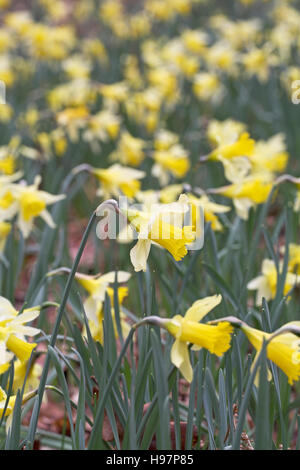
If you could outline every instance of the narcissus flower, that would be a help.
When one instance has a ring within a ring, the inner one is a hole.
[[[194,77],[193,90],[195,95],[201,100],[206,101],[210,101],[218,103],[222,98],[225,92],[224,88],[217,74],[213,72],[200,72]]]
[[[131,275],[129,272],[119,271],[117,273],[111,272],[101,275],[92,276],[79,273],[76,273],[75,277],[79,283],[89,294],[83,305],[87,316],[92,337],[95,341],[99,341],[103,345],[103,328],[104,312],[103,308],[106,292],[109,296],[111,301],[111,311],[114,327],[116,337],[118,337],[118,333],[115,316],[114,307],[114,289],[108,285],[115,283],[115,279],[118,284],[126,282],[130,279]],[[120,308],[120,317],[123,336],[126,337],[129,331],[129,325],[125,320],[126,317]],[[123,286],[118,287],[118,299],[120,306],[128,293],[128,288]],[[83,329],[83,335],[87,336],[86,328]]]
[[[140,190],[141,184],[139,180],[145,177],[145,172],[117,164],[115,164],[106,169],[91,168],[91,171],[101,183],[101,187],[98,191],[98,195],[102,195],[106,200],[113,196],[117,197],[121,195],[124,195],[130,198],[134,197],[136,193]]]
[[[171,361],[177,367],[188,382],[192,382],[193,372],[189,356],[189,345],[193,344],[193,349],[198,350],[202,348],[206,349],[211,353],[220,357],[230,348],[231,336],[234,327],[228,322],[224,322],[214,325],[199,323],[212,309],[219,305],[222,299],[221,295],[216,295],[198,300],[188,309],[184,316],[177,315],[170,319],[163,319],[159,317],[149,317],[149,323],[154,323],[166,329],[176,338],[171,350]],[[148,322],[146,317],[145,322]]]
[[[299,380],[300,374],[300,338],[294,334],[288,331],[286,332],[274,337],[267,345],[267,357],[273,362],[287,375],[289,383],[291,386],[294,382]],[[240,327],[251,343],[257,351],[256,360],[262,347],[263,341],[271,338],[274,333],[266,333],[251,327],[246,324]],[[295,326],[299,327],[300,322],[291,322],[281,327],[284,328]],[[270,372],[268,377],[271,378]],[[256,384],[257,382],[258,376],[256,379]]]
[[[210,222],[212,230],[217,231],[222,231],[223,227],[216,214],[225,213],[231,210],[231,208],[227,206],[216,203],[210,199],[206,194],[202,194],[200,197],[197,197],[192,194],[188,194],[189,201],[192,207],[192,221],[194,227],[199,226],[199,221],[197,221],[197,217],[199,217],[199,208],[203,208],[202,209],[204,213],[204,218],[206,222]]]
[[[180,144],[176,144],[165,150],[158,150],[154,151],[153,156],[155,163],[152,169],[152,174],[158,178],[162,186],[166,185],[169,181],[171,175],[177,178],[183,178],[186,174],[190,168],[190,162],[188,153]]]
[[[274,261],[269,259],[264,259],[262,265],[262,274],[259,276],[253,279],[248,283],[247,288],[250,290],[257,290],[256,301],[257,306],[262,304],[262,300],[264,297],[267,301],[275,298],[276,293],[278,276],[276,267]],[[286,276],[283,294],[287,295],[288,293],[300,280],[299,276],[290,272],[288,272]],[[282,264],[280,268],[282,271]]]
[[[7,395],[5,391],[4,391],[2,387],[0,387],[0,418],[1,418],[5,408],[5,412],[4,416],[7,417],[6,424],[6,433],[9,433],[8,432],[11,427],[14,407],[15,405],[17,396],[15,395],[10,396],[7,402]],[[22,402],[22,404],[24,404],[29,400],[35,396],[38,390],[34,390],[27,393],[23,395]]]
[[[21,391],[26,376],[25,392],[28,392],[37,388],[38,388],[39,383],[42,372],[42,365],[38,363],[32,363],[28,372],[28,362],[17,359],[14,363],[14,369],[13,388],[13,393],[17,393],[19,388]]]
[[[127,132],[123,132],[121,136],[116,150],[111,156],[112,159],[119,162],[124,165],[129,165],[136,166],[140,165],[145,157],[144,151],[146,144],[144,140],[139,138],[134,137]]]
[[[32,321],[40,314],[40,307],[36,307],[25,309],[22,313],[18,314],[18,312],[13,306],[10,301],[3,297],[0,297],[0,368],[3,367],[5,371],[7,363],[16,355],[21,361],[26,361],[30,358],[32,351],[36,346],[36,343],[29,343],[25,340],[25,336],[34,336],[40,332],[39,329],[29,326],[25,326],[24,324]]]
[[[221,142],[209,155],[209,159],[214,160],[218,160],[221,158],[226,159],[230,159],[239,156],[248,156],[252,155],[254,149],[255,141],[251,138],[247,132],[244,132],[240,135],[239,135],[237,140],[228,144],[227,142],[223,143]]]
[[[278,63],[278,59],[275,55],[271,49],[270,44],[266,44],[264,48],[258,48],[254,47],[243,55],[242,61],[245,68],[246,73],[251,76],[254,75],[262,82],[265,83],[269,76],[272,67]]]
[[[11,186],[11,192],[13,199],[13,212],[11,215],[12,218],[15,214],[18,214],[18,225],[25,239],[28,238],[33,227],[34,219],[39,216],[52,228],[56,226],[51,215],[46,208],[47,206],[55,203],[65,198],[65,195],[53,195],[47,192],[38,189],[42,178],[38,175],[35,179],[33,184],[31,185],[20,184]]]
[[[233,317],[226,317],[220,319],[211,321],[210,324],[219,324],[223,322],[231,324],[233,327],[240,328],[246,336],[257,352],[252,368],[253,369],[261,351],[264,340],[266,343],[267,358],[273,362],[286,374],[291,385],[300,378],[300,321],[292,321],[282,326],[277,330],[275,332],[269,333],[251,327],[240,319]],[[259,378],[259,374],[257,374],[254,382],[258,387]],[[268,369],[268,381],[272,378],[271,372]]]
[[[210,142],[214,147],[218,148],[219,146],[230,145],[238,141],[241,135],[246,132],[246,126],[244,123],[231,119],[227,119],[223,121],[213,119],[209,122],[207,130],[207,136]]]
[[[211,190],[210,192],[223,195],[224,196],[232,199],[236,210],[241,219],[248,220],[249,210],[259,204],[266,202],[272,190],[274,183],[271,173],[254,173],[239,179],[240,180],[229,185]]]
[[[284,135],[280,133],[273,136],[266,141],[257,141],[254,147],[253,152],[250,156],[250,161],[252,165],[252,169],[254,172],[259,171],[268,171],[272,173],[275,173],[284,171],[288,162],[289,155],[286,150],[286,146],[284,142]]]
[[[152,243],[157,244],[169,251],[175,260],[179,261],[185,257],[187,253],[187,246],[194,241],[195,237],[192,226],[184,226],[184,215],[189,209],[187,198],[183,195],[181,195],[178,202],[164,205],[159,203],[156,207],[152,207],[152,211],[142,211],[133,209],[129,209],[123,212],[129,222],[138,234],[138,240],[136,244],[132,249],[130,253],[131,261],[134,267],[135,271],[146,271],[147,265],[147,261]]]

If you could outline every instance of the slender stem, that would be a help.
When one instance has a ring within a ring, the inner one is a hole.
[[[73,281],[84,249],[90,232],[94,221],[96,217],[96,212],[94,211],[85,230],[81,243],[69,275],[67,281],[54,327],[50,340],[50,346],[54,347],[56,342],[60,326],[67,302]],[[38,397],[35,403],[29,428],[28,441],[33,443],[37,427],[39,413],[41,406],[50,364],[50,355],[48,349],[38,389]]]

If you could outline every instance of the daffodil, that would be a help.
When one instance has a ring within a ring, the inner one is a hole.
[[[131,249],[130,256],[135,271],[146,271],[147,267],[147,261],[152,243],[156,244],[165,249],[171,254],[176,261],[179,261],[185,257],[187,253],[187,245],[191,244],[194,240],[196,235],[193,231],[193,226],[184,226],[184,215],[189,209],[187,198],[182,194],[177,202],[170,204],[159,204],[151,208],[151,211],[142,211],[130,208],[125,211],[121,209],[121,211],[138,234],[138,240],[135,246]]]
[[[111,103],[115,104],[124,102],[127,98],[128,94],[128,90],[127,86],[125,82],[116,82],[118,83],[108,84],[102,84],[99,86],[99,90],[103,97],[104,97],[107,104]]]
[[[268,259],[264,259],[262,265],[262,274],[257,277],[253,279],[246,285],[249,290],[257,290],[256,299],[256,304],[261,306],[263,297],[268,301],[274,299],[277,289],[278,275],[275,263],[273,260]],[[295,274],[288,272],[286,276],[283,294],[287,295],[290,290],[300,281],[299,277]],[[280,266],[280,270],[282,270],[282,263]]]
[[[187,30],[184,30],[181,36],[184,44],[187,49],[192,52],[198,55],[202,55],[205,51],[208,44],[209,40],[208,34],[204,31],[200,30],[185,29]]]
[[[237,60],[237,53],[232,47],[230,43],[226,41],[221,39],[213,44],[206,50],[205,59],[209,65],[211,69],[225,71],[230,74],[236,74],[237,70],[236,64]]]
[[[300,340],[298,336],[288,331],[273,337],[275,338],[270,340],[270,339],[274,333],[267,333],[251,327],[245,324],[240,327],[250,342],[257,351],[256,360],[262,347],[263,340],[270,341],[267,345],[267,357],[273,362],[287,375],[289,383],[291,386],[294,382],[299,380],[300,374]],[[283,326],[286,327],[299,326],[300,322],[291,322]],[[256,384],[258,384],[258,375],[256,378]],[[268,377],[270,380],[271,376],[269,371]]]
[[[95,153],[99,152],[99,146],[98,141],[105,142],[117,138],[120,129],[121,119],[117,113],[112,110],[105,109],[95,114],[91,115],[83,132],[83,140],[88,142]]]
[[[18,214],[18,220],[17,218],[18,225],[25,239],[29,237],[33,227],[34,219],[39,216],[52,228],[55,228],[55,224],[50,213],[47,211],[47,206],[55,203],[65,198],[65,195],[53,195],[45,191],[39,190],[38,187],[41,182],[41,177],[38,175],[35,179],[33,184],[31,185],[20,184],[11,186],[12,202],[12,211],[11,216]]]
[[[253,47],[247,52],[243,55],[242,62],[246,72],[249,76],[255,75],[262,83],[266,82],[269,76],[272,67],[278,63],[278,59],[272,50],[272,47],[270,47],[270,44],[266,43],[264,47]]]
[[[227,317],[209,322],[212,325],[224,323],[230,324],[234,327],[241,329],[257,352],[251,368],[252,371],[259,357],[264,342],[266,342],[266,346],[267,358],[273,362],[286,374],[291,385],[300,378],[300,321],[293,321],[283,325],[277,330],[271,333],[268,333],[255,328],[251,327],[243,321],[234,317]],[[259,374],[257,374],[254,382],[257,387],[259,384]],[[270,381],[272,377],[271,372],[267,368],[267,377]]]
[[[272,175],[267,172],[263,173],[256,173],[248,175],[240,179],[239,181],[223,187],[217,188],[211,191],[213,193],[220,194],[233,200],[235,208],[239,217],[245,220],[248,220],[249,210],[253,207],[255,207],[259,204],[266,202],[272,190],[274,183]]]
[[[112,307],[111,310],[116,338],[118,335],[117,325],[116,323],[114,307],[114,289],[108,286],[114,283],[116,279],[117,284],[127,282],[130,278],[130,273],[122,271],[116,272],[110,272],[102,275],[92,276],[76,273],[75,277],[79,283],[89,294],[83,305],[89,322],[89,326],[93,339],[103,344],[103,327],[104,313],[103,306],[106,293],[109,295]],[[120,317],[123,336],[126,337],[129,331],[129,326],[125,319],[126,317],[121,308],[120,313]],[[124,299],[128,294],[128,288],[122,286],[117,288],[119,305],[121,305]],[[83,335],[86,336],[86,328],[84,328]]]
[[[209,198],[207,194],[202,194],[199,198],[192,194],[188,194],[189,201],[192,207],[192,219],[194,227],[198,226],[199,222],[197,219],[199,212],[199,208],[203,208],[202,209],[204,213],[204,217],[205,221],[211,223],[211,228],[215,231],[222,231],[223,227],[216,214],[225,213],[231,210],[231,208],[227,206],[220,204],[216,203]]]
[[[247,132],[243,132],[243,133],[239,135],[236,141],[228,143],[221,143],[209,154],[209,159],[214,160],[218,160],[221,158],[225,159],[229,159],[240,156],[251,156],[254,149],[255,141],[251,138]]]
[[[28,371],[28,362],[17,359],[14,363],[14,372],[13,385],[12,387],[13,393],[17,393],[18,389],[22,389],[26,376],[25,392],[28,392],[37,388],[38,388],[39,383],[42,372],[42,365],[36,362],[32,364]]]
[[[227,146],[231,145],[240,140],[240,136],[246,132],[246,125],[242,122],[231,119],[227,119],[223,121],[214,119],[209,122],[207,130],[207,136],[210,142],[214,147],[218,148]]]
[[[62,64],[62,67],[70,79],[84,79],[89,78],[91,70],[91,62],[85,57],[77,54],[72,56],[71,56],[64,60]]]
[[[266,141],[257,141],[254,146],[253,153],[249,157],[252,167],[253,171],[260,171],[265,170],[274,173],[280,172],[284,171],[287,165],[289,156],[286,150],[286,146],[284,142],[284,135],[280,133],[273,136]]]
[[[225,94],[225,90],[219,77],[216,72],[198,72],[194,78],[193,85],[193,89],[194,93],[200,100],[205,101],[211,101],[218,104]]]
[[[91,168],[91,170],[101,184],[97,194],[108,200],[112,196],[117,197],[123,195],[129,198],[133,198],[140,189],[141,186],[140,179],[144,178],[145,174],[143,171],[123,166],[119,164],[115,164],[106,169]]]
[[[170,319],[164,319],[157,317],[149,317],[149,322],[152,322],[168,330],[175,338],[171,351],[171,362],[178,368],[185,379],[190,383],[194,377],[189,355],[189,345],[192,345],[192,349],[197,350],[203,348],[207,349],[210,353],[220,357],[230,348],[231,336],[234,327],[228,322],[221,322],[215,325],[210,325],[199,322],[214,308],[219,305],[222,299],[221,295],[215,295],[213,296],[204,298],[196,301],[186,312],[184,316],[177,315]]]
[[[154,151],[153,156],[155,163],[152,169],[152,174],[158,178],[162,186],[166,185],[169,181],[171,175],[177,178],[183,178],[186,174],[190,168],[190,162],[188,153],[180,144],[176,144],[165,150],[158,150]]]
[[[11,427],[12,423],[13,412],[15,405],[17,396],[15,395],[11,395],[7,401],[7,397],[8,399],[6,392],[2,389],[4,388],[0,387],[0,417],[1,419],[4,411],[4,416],[7,417],[6,424],[6,433],[8,433]],[[22,401],[22,405],[35,396],[37,392],[36,390],[27,393],[23,395]]]
[[[3,297],[0,297],[0,368],[3,366],[5,368],[8,363],[13,357],[15,355],[22,361],[27,361],[31,355],[32,351],[36,346],[36,343],[30,343],[25,340],[25,336],[34,336],[40,332],[39,329],[29,326],[25,326],[24,324],[32,321],[40,314],[40,308],[36,307],[25,309],[22,313],[18,314],[18,312],[13,306],[10,301]]]
[[[71,141],[74,142],[78,141],[79,137],[79,130],[86,126],[89,115],[88,109],[84,106],[79,106],[77,107],[67,108],[59,112],[56,117],[58,125],[63,127],[69,136]]]
[[[178,144],[179,139],[178,135],[166,129],[160,129],[155,133],[154,140],[154,147],[156,151],[164,151],[168,150],[174,145]]]
[[[111,155],[112,159],[117,161],[123,165],[139,166],[145,157],[144,149],[146,145],[144,140],[133,136],[127,132],[122,132],[116,151]]]

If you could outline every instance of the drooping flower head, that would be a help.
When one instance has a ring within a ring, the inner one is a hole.
[[[223,322],[218,323],[218,320],[214,320],[217,324],[212,325],[200,323],[203,318],[214,308],[219,305],[222,299],[221,295],[214,295],[196,301],[186,312],[184,316],[176,315],[172,318],[168,319],[157,317],[151,317],[145,318],[143,322],[153,323],[166,329],[175,339],[171,351],[171,361],[177,367],[188,382],[192,382],[193,372],[189,355],[189,345],[192,345],[192,349],[197,350],[203,348],[207,349],[210,353],[220,357],[230,348],[231,336],[234,327],[228,322]]]
[[[287,332],[274,337],[267,345],[267,357],[271,360],[287,375],[290,386],[291,385],[300,378],[300,338],[291,332]],[[250,342],[257,351],[257,358],[262,346],[264,340],[270,340],[270,339],[274,333],[267,333],[251,327],[244,325],[241,328]],[[293,326],[299,326],[300,322],[291,322],[283,326],[286,328]],[[269,372],[269,379],[271,376]]]
[[[104,311],[103,307],[106,293],[109,295],[112,307],[111,310],[115,332],[115,336],[118,337],[118,333],[115,316],[114,307],[114,289],[110,285],[116,281],[118,284],[127,282],[132,277],[130,273],[122,271],[110,272],[102,275],[92,276],[79,273],[76,273],[75,277],[79,283],[89,294],[83,305],[89,322],[89,326],[93,339],[103,344],[103,329]],[[126,337],[129,331],[129,326],[125,319],[126,317],[121,308],[120,317],[123,336]],[[118,286],[117,290],[118,294],[118,300],[120,306],[124,299],[128,294],[128,288],[124,286]],[[86,337],[86,330],[84,327],[83,334]]]
[[[9,367],[9,363],[15,355],[22,361],[26,361],[30,358],[32,351],[36,346],[36,343],[30,343],[26,341],[25,336],[36,336],[40,331],[39,329],[29,326],[25,326],[25,324],[34,320],[40,314],[40,307],[36,307],[25,309],[19,315],[18,312],[13,306],[10,301],[3,297],[0,297],[0,373],[4,372]]]
[[[38,175],[35,179],[33,185],[19,184],[14,184],[10,185],[8,195],[11,195],[11,202],[7,209],[11,218],[15,215],[18,214],[17,223],[25,239],[28,238],[32,230],[35,217],[41,217],[51,228],[55,228],[55,224],[50,213],[47,211],[47,206],[55,203],[65,198],[65,195],[53,195],[45,191],[39,190],[38,187],[41,181],[41,177]]]
[[[185,195],[181,195],[178,202],[163,205],[163,204],[152,206],[152,210],[148,211],[143,211],[129,208],[124,214],[132,226],[138,234],[138,240],[136,244],[132,249],[130,255],[135,271],[146,271],[147,261],[152,243],[157,244],[168,251],[177,262],[185,257],[187,253],[187,246],[194,241],[195,237],[192,225],[184,225],[184,215],[189,209],[188,202]]]
[[[262,299],[264,298],[268,301],[274,299],[277,289],[278,275],[276,267],[274,261],[269,259],[264,259],[262,265],[262,274],[255,278],[250,281],[246,287],[250,290],[257,290],[256,301],[257,306],[262,304]],[[291,272],[288,272],[285,281],[283,294],[287,295],[288,293],[300,280],[299,276]],[[281,262],[280,270],[282,270],[282,264]]]
[[[116,197],[124,195],[132,199],[140,189],[141,186],[140,179],[144,178],[145,174],[143,171],[138,170],[120,165],[121,164],[115,164],[106,169],[100,169],[94,168],[91,170],[101,184],[98,194],[102,196],[106,199],[108,199],[113,196]]]

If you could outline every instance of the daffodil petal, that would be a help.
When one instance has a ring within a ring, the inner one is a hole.
[[[186,343],[182,342],[178,339],[176,339],[172,347],[171,352],[171,360],[174,365],[178,368],[185,379],[189,382],[191,382],[193,378],[193,372],[190,361],[188,347]]]
[[[219,305],[222,300],[222,296],[220,295],[215,295],[213,296],[207,297],[196,301],[187,311],[185,315],[185,319],[192,320],[190,321],[200,322],[206,315],[208,313],[214,308],[218,305]]]
[[[131,261],[133,265],[136,272],[141,271],[146,271],[147,267],[147,261],[149,254],[151,246],[151,240],[145,239],[147,240],[141,239],[139,239],[135,246],[131,249],[130,254]]]

